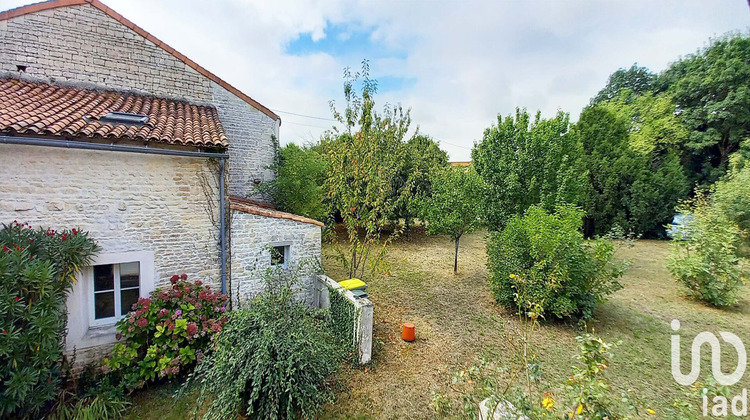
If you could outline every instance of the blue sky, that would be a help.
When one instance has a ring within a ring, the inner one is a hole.
[[[357,70],[357,64],[365,58],[371,61],[387,58],[404,60],[408,57],[408,50],[400,46],[394,47],[389,46],[374,37],[374,28],[365,28],[347,24],[334,24],[327,21],[324,29],[325,37],[317,39],[312,32],[300,33],[297,37],[286,44],[284,52],[289,55],[303,57],[315,54],[325,54],[337,58],[343,62],[356,63],[351,66],[353,70]],[[379,93],[407,90],[415,85],[417,77],[410,77],[391,72],[386,66],[380,66],[374,70]]]
[[[371,76],[379,81],[378,104],[397,103],[411,110],[412,128],[435,137],[454,160],[468,160],[473,143],[481,139],[483,131],[498,120],[496,116],[512,114],[517,106],[551,116],[559,109],[569,112],[573,121],[616,69],[637,63],[659,72],[669,63],[706,45],[710,38],[732,31],[746,32],[750,24],[750,9],[746,0],[640,0],[618,1],[580,0],[442,0],[324,0],[316,1],[214,0],[101,0],[124,16],[281,115],[281,143],[315,141],[332,124],[328,101],[342,102],[342,73],[345,66],[357,70],[363,58],[371,61]],[[0,10],[33,2],[26,0],[0,0]]]

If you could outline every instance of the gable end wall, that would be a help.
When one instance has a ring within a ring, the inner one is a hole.
[[[27,66],[26,75],[48,81],[82,82],[106,89],[137,91],[156,96],[177,99],[200,104],[213,104],[218,110],[221,121],[230,142],[229,183],[229,194],[244,197],[251,193],[254,178],[266,181],[272,178],[273,173],[265,168],[272,163],[274,147],[270,135],[278,135],[278,122],[187,65],[166,51],[95,7],[87,4],[46,10],[0,21],[0,71],[17,72],[17,65]]]

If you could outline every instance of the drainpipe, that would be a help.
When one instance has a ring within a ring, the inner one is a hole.
[[[134,146],[94,143],[57,139],[0,135],[0,144],[9,144],[50,147],[89,150],[121,152],[199,158],[212,158],[219,159],[220,173],[220,227],[221,287],[222,293],[226,293],[226,243],[225,220],[226,216],[225,201],[224,176],[225,161],[230,156],[226,153],[219,153],[173,150]]]
[[[219,161],[219,168],[220,200],[220,236],[221,258],[221,293],[226,295],[226,235],[225,224],[226,212],[224,200],[225,200],[225,158],[221,158]]]

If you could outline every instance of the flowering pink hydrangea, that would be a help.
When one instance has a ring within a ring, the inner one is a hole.
[[[189,372],[213,340],[222,330],[227,320],[223,313],[227,310],[228,296],[217,292],[212,292],[210,287],[200,281],[188,282],[186,274],[170,276],[168,288],[154,290],[149,298],[141,298],[132,306],[131,311],[117,326],[118,334],[127,343],[117,344],[113,355],[109,362],[109,369],[122,369],[139,374],[144,382],[160,378],[172,378],[179,374]],[[150,373],[139,369],[139,362],[147,359],[154,362],[154,371]],[[137,344],[138,350],[135,357],[130,349]],[[165,368],[164,361],[169,364]]]

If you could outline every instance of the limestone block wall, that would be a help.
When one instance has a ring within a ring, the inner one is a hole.
[[[142,296],[148,296],[149,289],[169,284],[170,275],[185,273],[193,280],[200,279],[218,289],[220,285],[219,232],[213,221],[218,219],[218,191],[204,188],[204,179],[215,184],[219,173],[214,164],[205,159],[13,145],[0,145],[0,222],[9,223],[15,220],[29,223],[34,227],[61,229],[79,228],[88,232],[101,248],[96,260],[102,261],[117,255],[139,253],[149,255],[141,264]],[[86,308],[92,298],[86,294],[87,281],[78,281],[68,301],[69,323],[68,350],[75,346],[78,350],[114,341],[114,329],[90,329]],[[208,201],[215,203],[212,210],[207,205]],[[84,357],[77,362],[87,362]]]
[[[230,142],[229,151],[229,194],[234,196],[245,197],[252,195],[255,179],[265,183],[273,178],[273,172],[268,168],[273,162],[276,147],[271,136],[279,137],[279,122],[272,119],[225,89],[217,83],[211,82],[213,102],[217,109],[219,116]],[[241,138],[243,141],[234,141]]]
[[[155,285],[167,284],[170,275],[184,273],[218,286],[220,282],[218,237],[219,231],[214,225],[207,209],[202,177],[215,182],[219,172],[208,159],[52,148],[34,146],[0,145],[0,222],[6,223],[16,220],[54,229],[79,227],[89,232],[101,247],[103,254],[150,250],[154,252]],[[211,191],[214,207],[213,220],[218,220],[218,191]]]
[[[275,148],[270,136],[279,136],[279,121],[270,117],[144,37],[92,5],[86,4],[45,10],[0,21],[0,76],[5,72],[17,72],[17,65],[26,66],[25,76],[52,83],[70,84],[103,89],[135,91],[156,96],[215,106],[230,143],[229,182],[230,194],[245,197],[251,193],[254,180],[269,181],[274,175],[267,167],[273,160]]]
[[[170,54],[93,6],[87,4],[51,9],[16,17],[0,23],[0,69],[7,71],[17,71],[16,65],[25,65],[27,75],[91,83],[113,89],[136,90],[159,96],[184,99],[192,102],[207,103],[212,100],[210,81],[205,77]]]
[[[288,264],[289,270],[294,270],[301,262],[305,261],[304,269],[300,274],[300,297],[309,304],[313,304],[316,278],[313,267],[321,261],[321,226],[284,219],[265,217],[234,210],[231,213],[231,297],[234,303],[247,301],[262,291],[264,286],[263,275],[271,263],[271,253],[268,247],[289,245],[290,254]]]

